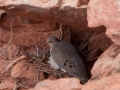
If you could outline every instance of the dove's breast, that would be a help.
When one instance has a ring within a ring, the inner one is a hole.
[[[53,67],[55,69],[64,71],[65,72],[67,71],[60,67],[59,66],[55,61],[52,55],[52,53],[50,57],[49,56],[49,61],[48,62],[52,68]],[[52,48],[55,46],[53,46],[50,51],[51,52],[52,52]]]

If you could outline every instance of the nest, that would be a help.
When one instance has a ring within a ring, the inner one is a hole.
[[[44,72],[49,74],[50,75],[51,75],[56,78],[67,77],[71,77],[71,75],[69,75],[69,74],[59,70],[56,70],[49,65],[48,62],[50,56],[50,52],[49,51],[51,50],[43,48],[44,49],[40,52],[37,46],[36,47],[36,52],[25,52],[26,54],[29,58],[30,59],[26,62],[34,64],[34,67],[32,68],[39,70],[39,72]]]

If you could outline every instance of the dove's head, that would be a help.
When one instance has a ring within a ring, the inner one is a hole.
[[[46,44],[44,46],[48,44],[51,45],[55,44],[56,43],[60,42],[60,41],[57,37],[53,36],[51,36],[46,40]]]

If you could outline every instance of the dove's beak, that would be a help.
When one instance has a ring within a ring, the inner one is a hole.
[[[44,46],[45,46],[49,43],[45,43]]]

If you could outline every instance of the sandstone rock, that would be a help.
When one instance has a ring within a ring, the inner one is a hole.
[[[2,16],[5,12],[4,10],[0,10],[0,21]]]
[[[38,84],[32,89],[29,90],[78,90],[82,87],[81,86],[79,82],[80,82],[78,79],[74,78],[63,78],[65,79],[51,80],[47,80],[36,83]]]
[[[48,22],[50,21],[46,21],[42,22],[44,21],[39,22],[29,21],[29,19],[27,18],[22,18],[19,16],[10,16],[7,12],[7,14],[2,15],[2,17],[0,21],[0,25],[4,28],[9,29],[11,29],[11,22],[12,24],[13,29],[17,30],[16,29],[16,27],[19,27],[21,30],[17,31],[20,32],[27,30],[26,31],[26,32],[29,31],[51,31],[55,29],[56,23]],[[21,27],[27,27],[28,29],[23,30],[23,29],[20,28]],[[13,23],[12,21],[13,19]],[[35,29],[36,28],[38,29]]]
[[[78,45],[77,48],[78,46],[77,50],[79,50],[77,51],[82,50],[82,53],[84,53],[85,61],[89,63],[86,64],[90,64],[91,67],[94,65],[91,65],[92,62],[89,61],[93,61],[93,62],[93,64],[96,59],[97,58],[111,45],[112,45],[113,42],[106,36],[105,31],[106,28],[104,27],[100,27],[98,28],[93,28],[85,30],[81,30],[81,31],[77,29],[73,28],[70,28],[70,29],[72,33],[71,40],[73,45],[74,44],[75,46]],[[90,72],[90,68],[88,68],[89,70]]]
[[[6,45],[4,45],[4,46],[0,48],[0,60],[7,60],[8,57],[8,53],[7,49],[8,49]]]
[[[3,14],[1,19],[0,22],[0,26],[2,26],[2,28],[10,29],[12,28],[10,27],[14,27],[19,26],[17,27],[22,26],[22,24],[19,19],[19,17],[15,17],[14,15],[14,17],[10,15],[7,13],[8,14]],[[12,25],[13,26],[11,26],[11,25]]]
[[[16,87],[12,79],[11,78],[7,78],[1,82],[0,85],[0,90],[12,90]]]
[[[88,3],[88,0],[54,0],[56,1],[52,0],[35,0],[37,1],[29,0],[14,0],[16,1],[10,0],[6,0],[8,1],[0,1],[0,8],[5,10],[5,11],[9,12],[10,15],[19,16],[23,18],[29,19],[28,20],[29,23],[31,20],[36,21],[50,21],[58,23],[63,23],[61,24],[73,26],[80,27],[84,29],[88,28],[87,27],[87,21],[86,17],[87,19],[86,12],[86,6],[82,6],[87,3]],[[20,12],[15,12],[18,11]]]
[[[88,17],[87,16],[88,21],[88,25],[91,27],[96,27],[102,25],[104,25],[107,29],[106,33],[109,38],[111,38],[111,40],[115,43],[120,45],[120,35],[119,31],[120,33],[119,27],[120,29],[120,18],[119,20],[120,13],[120,9],[119,4],[120,6],[120,1],[118,0],[105,0],[107,1],[103,0],[90,0],[89,4],[88,5],[87,13]]]
[[[13,44],[9,45],[2,45],[2,47],[0,47],[0,60],[9,60],[7,59],[11,60],[15,59],[18,55],[19,53],[20,55],[20,52],[19,47],[18,47],[15,45],[11,45]]]
[[[12,60],[18,56],[19,51],[18,47],[17,47],[14,45],[2,45],[2,47],[0,47],[0,82],[3,82],[1,81],[8,77],[10,77],[10,71],[9,71],[5,73],[3,73],[3,72],[9,64],[11,61],[9,60]]]
[[[45,78],[44,72],[41,72],[37,75],[39,76],[38,79],[40,81],[44,80]]]
[[[13,37],[11,41],[12,44],[19,45],[29,46],[32,45],[40,45],[42,48],[47,38],[52,35],[59,36],[60,31],[58,30],[50,32],[44,32],[46,33],[42,32],[25,32],[27,31],[23,32],[19,33],[20,32],[16,33],[13,32]],[[4,32],[6,31],[3,31],[1,39],[3,39],[1,40],[6,42],[9,41],[10,37],[11,39],[10,32],[11,31]]]
[[[31,86],[35,85],[38,80],[39,82],[39,76],[38,78],[39,74],[37,70],[34,70],[30,69],[30,67],[24,62],[26,61],[22,61],[20,62],[14,66],[11,73],[11,77],[18,80],[18,82],[21,81],[19,82],[24,82],[26,86]],[[41,81],[43,78],[44,80],[44,78],[43,74],[40,74]]]
[[[5,15],[3,15],[3,17],[1,21],[1,26],[0,31],[1,35],[0,33],[0,38],[2,42],[9,42],[10,38],[12,38],[10,43],[14,44],[15,45],[22,45],[26,46],[35,45],[42,47],[43,47],[43,46],[45,42],[48,37],[54,35],[58,37],[59,37],[60,33],[59,27],[60,26],[56,27],[56,23],[48,22],[47,21],[43,22],[36,23],[32,24],[26,23],[28,24],[22,24],[24,23],[20,21],[19,18],[20,17],[16,17],[14,16],[13,20],[13,24],[10,17],[11,16]],[[69,33],[70,31],[65,28],[63,29],[62,27],[63,33],[63,39],[69,41],[70,41],[70,33]],[[12,28],[12,37],[11,34],[11,30]],[[11,28],[11,23],[12,23],[12,27]]]
[[[104,77],[98,80],[96,80],[90,81],[83,86],[81,90],[120,90],[119,84],[120,82],[120,73],[116,74],[112,76],[108,77]]]
[[[10,75],[9,71],[8,73],[6,73],[6,76],[5,75],[4,73],[3,75],[3,71],[5,70],[9,63],[9,61],[1,60],[0,58],[0,82],[1,82],[6,78],[7,75],[8,76]]]
[[[51,75],[47,78],[51,80],[56,80],[56,78]]]
[[[117,74],[116,74],[112,76],[108,77],[104,77],[98,80],[91,80],[93,81],[89,80],[85,85],[82,85],[80,84],[78,79],[73,78],[69,78],[68,80],[68,78],[64,78],[55,80],[47,80],[36,83],[38,84],[33,88],[28,90],[63,90],[61,89],[66,90],[118,90],[120,89],[119,85],[120,81],[120,73],[119,73]]]
[[[93,50],[98,49],[103,52],[111,45],[112,45],[112,41],[105,35],[105,32],[97,32],[93,34],[94,35],[90,37],[90,39],[88,47],[90,52],[95,51]]]
[[[95,63],[91,71],[92,76],[91,79],[97,79],[109,76],[120,72],[120,46],[115,44],[114,44],[110,46],[98,59]]]

